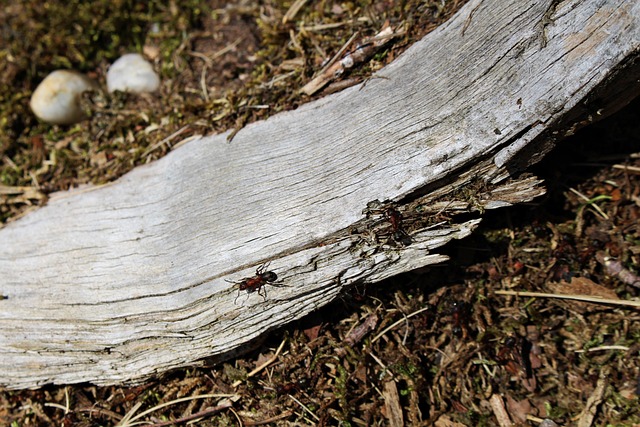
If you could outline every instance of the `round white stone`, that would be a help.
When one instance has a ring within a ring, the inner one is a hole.
[[[45,122],[53,124],[73,124],[79,122],[85,118],[80,106],[80,97],[83,92],[97,87],[96,83],[88,77],[75,71],[65,70],[57,70],[49,74],[38,86],[31,96],[30,106],[34,114],[40,119]]]
[[[160,85],[160,79],[153,69],[152,65],[139,54],[126,54],[121,57],[112,64],[107,73],[107,83],[108,91],[111,92],[118,90],[125,92],[142,93],[156,91]]]

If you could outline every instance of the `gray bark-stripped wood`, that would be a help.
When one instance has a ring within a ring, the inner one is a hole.
[[[471,1],[454,18],[419,42],[366,83],[243,128],[229,144],[225,134],[190,141],[157,162],[136,169],[109,186],[54,195],[47,206],[0,230],[0,349],[0,383],[12,388],[36,387],[48,383],[133,383],[173,368],[195,364],[204,358],[228,356],[265,332],[304,315],[333,300],[345,286],[358,282],[375,282],[395,274],[447,259],[431,251],[452,239],[467,236],[478,223],[482,210],[529,200],[543,192],[538,179],[512,176],[514,166],[532,162],[521,154],[535,146],[534,160],[551,147],[548,138],[557,136],[558,124],[571,117],[571,126],[590,117],[574,117],[593,91],[627,81],[626,98],[638,93],[638,80],[627,75],[638,70],[640,3],[635,1]],[[363,215],[362,210],[374,199],[400,201],[397,206],[404,215],[412,243],[405,247],[393,242],[389,223],[380,214]],[[238,295],[237,285],[228,282],[255,274],[256,267],[267,261],[285,286],[268,287],[266,299],[256,293]],[[478,211],[476,218],[457,223],[455,213]]]

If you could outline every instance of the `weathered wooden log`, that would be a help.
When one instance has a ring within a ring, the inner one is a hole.
[[[432,32],[366,83],[243,128],[229,144],[225,134],[190,141],[157,162],[136,169],[111,185],[54,195],[47,206],[0,230],[0,383],[13,388],[35,387],[48,383],[134,383],[173,368],[196,364],[205,357],[226,357],[259,335],[304,315],[334,299],[344,287],[357,282],[370,282],[446,259],[432,251],[449,240],[468,235],[480,220],[483,210],[529,200],[543,192],[538,179],[516,173],[539,158],[566,132],[595,118],[582,114],[581,107],[597,115],[614,105],[613,92],[623,105],[639,92],[640,3],[630,0],[514,1],[472,1],[446,24]],[[238,294],[238,280],[255,275],[256,268],[265,263],[278,277],[278,286],[266,285],[258,292]],[[478,212],[460,223],[456,218],[458,212]]]

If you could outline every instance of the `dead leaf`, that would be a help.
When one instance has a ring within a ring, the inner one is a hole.
[[[305,328],[304,333],[309,340],[310,341],[314,341],[318,336],[322,325],[320,324],[306,329]]]
[[[619,300],[619,298],[613,290],[598,284],[587,278],[583,277],[573,277],[569,283],[565,281],[548,283],[548,286],[551,292],[558,294],[569,295],[576,295],[594,297],[613,300]],[[572,307],[581,312],[600,309],[600,307],[596,305],[578,301],[571,301]]]
[[[531,414],[533,408],[531,404],[528,399],[517,401],[507,394],[506,399],[506,405],[510,414],[512,419],[518,423],[523,424],[527,421],[527,415]]]
[[[619,299],[617,295],[613,290],[598,284],[587,278],[583,277],[573,277],[570,283],[563,281],[558,284],[550,283],[551,288],[556,292],[560,294],[575,294],[599,297],[606,299]]]
[[[437,427],[468,427],[463,424],[452,420],[451,421],[450,417],[446,415],[442,415],[435,421],[434,426]]]

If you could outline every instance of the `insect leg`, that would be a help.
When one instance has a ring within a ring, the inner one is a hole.
[[[266,302],[267,296],[266,283],[258,288],[258,294],[264,297],[263,298]],[[262,290],[262,294],[261,292]]]

